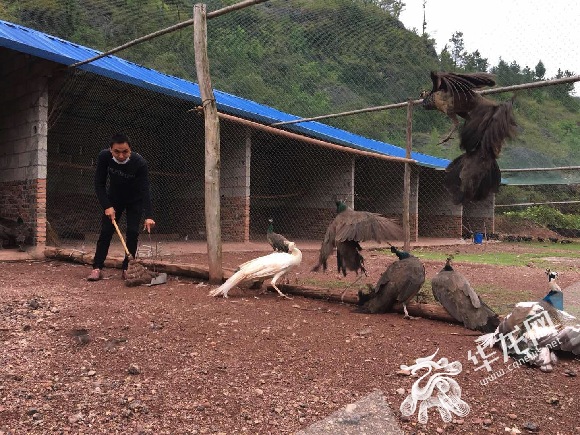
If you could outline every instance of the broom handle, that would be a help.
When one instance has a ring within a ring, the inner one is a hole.
[[[131,258],[132,256],[129,251],[126,244],[121,232],[115,220],[116,219],[112,219],[112,222],[119,237],[123,246],[128,257]]]

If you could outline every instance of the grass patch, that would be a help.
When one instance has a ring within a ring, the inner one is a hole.
[[[499,266],[525,266],[532,265],[539,268],[546,268],[554,266],[553,262],[545,260],[546,257],[567,258],[578,258],[580,255],[580,244],[558,245],[560,244],[545,244],[536,242],[526,243],[514,243],[509,245],[516,245],[524,248],[527,252],[502,252],[498,244],[498,251],[494,252],[468,253],[462,253],[454,255],[455,261],[477,264]],[[443,266],[449,253],[431,251],[427,248],[422,248],[413,251],[413,255],[423,260],[429,260],[441,262]],[[381,254],[392,255],[389,251],[385,250],[381,250]],[[578,267],[570,265],[565,269],[578,269]]]
[[[486,285],[480,285],[473,288],[483,301],[499,315],[506,315],[510,313],[516,303],[523,301],[536,300],[537,298],[531,291],[516,291],[496,286]],[[421,288],[417,296],[418,303],[434,304],[441,305],[435,299],[432,290],[431,280],[427,279]]]
[[[483,301],[499,315],[505,315],[511,312],[516,303],[524,301],[533,301],[538,299],[532,292],[525,290],[518,291],[490,285],[481,285],[473,288]]]

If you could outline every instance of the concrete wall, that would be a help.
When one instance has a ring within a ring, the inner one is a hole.
[[[22,218],[26,224],[33,228],[33,243],[43,245],[46,240],[46,192],[47,158],[48,104],[47,80],[53,67],[51,63],[43,61],[5,49],[0,49],[0,130],[0,216],[11,219]]]
[[[220,190],[221,202],[221,229],[223,237],[230,241],[243,242],[249,241],[250,235],[250,190],[251,146],[251,132],[249,128],[239,126],[237,133],[235,127],[228,124],[222,123],[227,128],[221,128],[221,168]],[[246,134],[239,134],[241,129]]]

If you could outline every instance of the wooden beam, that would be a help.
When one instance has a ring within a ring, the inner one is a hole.
[[[247,126],[270,133],[287,137],[296,140],[320,146],[338,151],[395,162],[405,163],[403,162],[416,163],[416,160],[386,155],[375,152],[371,152],[336,144],[321,140],[302,135],[266,125],[231,115],[221,112],[218,113],[220,118],[230,121],[240,123]]]
[[[71,68],[78,67],[85,64],[90,63],[140,43],[192,25],[196,22],[194,18],[151,33],[139,38],[130,41],[120,46],[114,48],[91,58],[72,64],[67,67]],[[209,19],[250,6],[268,1],[269,0],[245,0],[236,4],[225,7],[207,14],[207,19]]]
[[[204,112],[205,126],[205,208],[206,230],[209,271],[209,282],[213,284],[221,283],[223,278],[222,267],[222,251],[220,211],[220,135],[219,120],[215,98],[212,87],[209,69],[209,61],[207,51],[207,29],[206,4],[195,4],[194,9],[194,45],[196,69]]]
[[[409,252],[410,248],[410,205],[411,183],[411,172],[412,170],[410,164],[406,162],[404,169],[403,192],[403,216],[404,250]],[[411,160],[412,148],[412,123],[413,105],[410,100],[407,104],[407,114],[406,137],[406,158]]]

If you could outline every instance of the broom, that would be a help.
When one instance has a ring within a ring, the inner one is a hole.
[[[125,283],[126,286],[138,286],[144,284],[150,283],[154,275],[150,272],[131,255],[126,245],[125,241],[119,228],[114,218],[112,221],[116,231],[121,241],[129,260]]]

